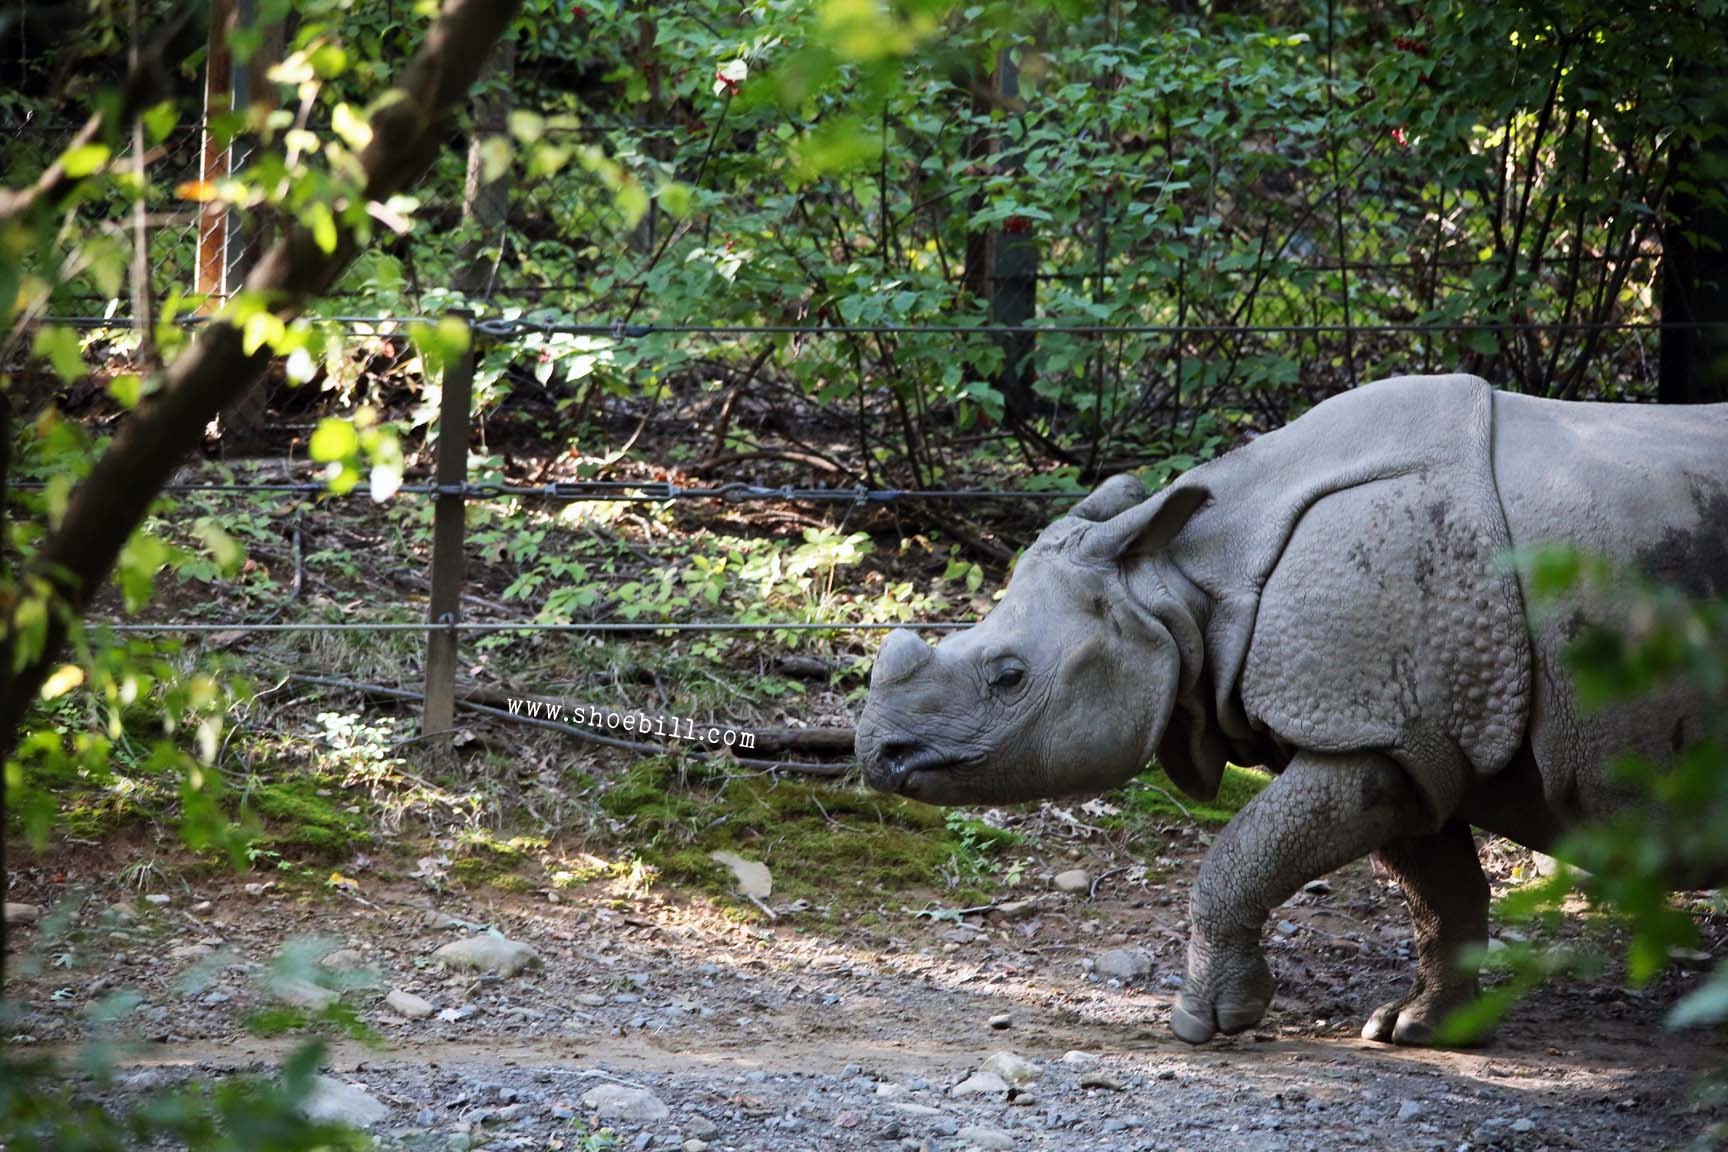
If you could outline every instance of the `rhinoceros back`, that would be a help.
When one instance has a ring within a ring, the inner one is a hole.
[[[1521,549],[1557,543],[1600,557],[1701,598],[1728,595],[1728,405],[1667,406],[1566,402],[1496,393],[1494,470],[1512,537]],[[1591,623],[1614,622],[1616,603],[1579,601],[1535,606],[1531,641],[1537,671],[1528,740],[1551,809],[1567,819],[1601,814],[1614,808],[1623,789],[1604,765],[1614,754],[1633,751],[1660,763],[1701,734],[1712,701],[1688,683],[1671,684],[1632,704],[1585,713],[1576,707],[1572,671],[1562,656],[1569,642]]]

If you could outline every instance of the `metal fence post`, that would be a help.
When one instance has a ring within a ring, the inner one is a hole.
[[[445,364],[440,409],[434,521],[429,624],[454,625],[460,621],[460,595],[465,573],[464,537],[466,500],[460,489],[465,485],[470,428],[470,409],[475,348],[470,311],[454,310],[449,314],[463,324],[469,341],[463,351]],[[430,629],[426,643],[424,708],[421,735],[450,732],[454,725],[455,689],[459,633],[452,627]]]

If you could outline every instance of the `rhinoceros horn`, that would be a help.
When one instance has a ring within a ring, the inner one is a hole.
[[[910,678],[934,657],[934,650],[908,629],[896,628],[890,632],[878,653],[872,673],[872,685],[889,684]]]

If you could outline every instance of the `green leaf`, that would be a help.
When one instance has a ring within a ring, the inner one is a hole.
[[[486,183],[496,182],[508,172],[513,154],[513,146],[508,136],[498,135],[489,135],[481,141],[479,149],[482,165],[482,180]]]
[[[325,417],[320,421],[309,442],[309,451],[312,459],[322,462],[338,462],[348,460],[358,452],[359,436],[352,422],[334,417]]]
[[[68,150],[61,158],[62,167],[67,176],[74,179],[86,177],[100,169],[108,160],[111,154],[110,148],[106,144],[92,142]]]
[[[37,330],[33,345],[35,354],[48,360],[57,375],[66,383],[70,384],[83,376],[86,370],[82,355],[80,338],[75,330],[70,328],[45,325]]]
[[[311,231],[314,241],[323,253],[330,254],[334,252],[338,243],[338,235],[333,213],[328,205],[320,201],[309,204],[303,212],[303,220]]]

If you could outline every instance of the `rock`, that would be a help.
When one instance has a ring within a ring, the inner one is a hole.
[[[1009,921],[1021,918],[1035,912],[1039,906],[1038,901],[1031,899],[1003,902],[986,913],[991,921]]]
[[[1052,880],[1053,887],[1059,891],[1074,894],[1089,893],[1092,882],[1090,874],[1083,869],[1071,869],[1056,874]]]
[[[1115,1091],[1125,1091],[1125,1086],[1123,1082],[1106,1073],[1094,1071],[1084,1074],[1079,1081],[1079,1086],[1084,1089],[1099,1088]]]
[[[331,952],[320,958],[318,964],[328,971],[345,973],[358,971],[367,967],[367,960],[363,953],[354,948],[343,948]]]
[[[691,1138],[684,1141],[682,1145],[683,1152],[707,1152],[709,1145],[706,1141],[698,1138]]]
[[[457,1008],[446,1008],[439,1011],[438,1018],[446,1022],[462,1022],[474,1018],[481,1014],[481,1010],[477,1005],[467,1004]]]
[[[1097,1054],[1076,1050],[1070,1050],[1061,1057],[1060,1062],[1067,1065],[1082,1067],[1089,1067],[1097,1065],[1101,1059]]]
[[[766,900],[772,893],[772,876],[767,866],[759,862],[747,860],[735,853],[724,851],[710,852],[710,859],[727,867],[733,872],[740,893],[749,898]]]
[[[949,1090],[949,1095],[958,1098],[973,1096],[1005,1095],[1010,1089],[1010,1085],[999,1075],[991,1071],[980,1070]]]
[[[1012,1052],[1003,1051],[993,1054],[983,1062],[979,1070],[980,1074],[993,1074],[1010,1086],[1020,1087],[1033,1083],[1042,1075],[1039,1067],[1031,1061]]]
[[[1514,1132],[1521,1133],[1527,1133],[1533,1131],[1536,1126],[1535,1122],[1529,1119],[1521,1117],[1511,1123],[1510,1127]]]
[[[191,906],[190,911],[195,914],[202,915],[210,913],[214,910],[214,905],[212,901],[208,900],[201,900]]]
[[[1411,1122],[1422,1116],[1425,1110],[1418,1101],[1406,1099],[1401,1102],[1396,1117],[1397,1122]]]
[[[988,1021],[989,1028],[1000,1030],[1008,1029],[1012,1023],[1012,1018],[1011,1014],[1005,1013],[992,1016]]]
[[[154,893],[156,894],[149,894],[144,897],[144,901],[154,906],[167,906],[171,901],[171,896],[164,894]]]
[[[312,1090],[299,1107],[305,1117],[316,1122],[345,1124],[356,1128],[369,1129],[381,1123],[389,1117],[390,1109],[357,1086],[323,1075],[315,1077]]]
[[[639,1123],[648,1123],[667,1119],[671,1110],[657,1097],[647,1090],[612,1084],[604,1084],[589,1090],[581,1099],[583,1106],[593,1111],[601,1120],[617,1120]]]
[[[385,998],[385,1004],[391,1011],[407,1019],[416,1020],[432,1016],[437,1010],[434,1004],[419,996],[401,989],[392,989]]]
[[[37,906],[29,903],[6,901],[4,905],[3,919],[5,924],[32,924],[37,922],[41,915],[41,909]]]
[[[1309,882],[1303,886],[1302,891],[1310,895],[1329,895],[1333,892],[1333,888],[1329,881],[1322,879],[1317,879]]]
[[[1138,949],[1112,949],[1097,956],[1094,961],[1094,970],[1100,979],[1114,979],[1126,983],[1149,976],[1153,969],[1152,958],[1145,952]]]
[[[212,954],[213,950],[210,946],[200,943],[190,943],[176,946],[170,950],[169,955],[170,959],[199,959]]]
[[[1287,919],[1281,919],[1276,926],[1276,930],[1280,935],[1289,936],[1294,935],[1298,930],[1298,925]]]
[[[683,1126],[685,1132],[693,1137],[705,1140],[713,1140],[719,1133],[719,1127],[711,1120],[700,1114],[692,1114]]]
[[[957,1134],[960,1139],[977,1148],[996,1150],[1014,1150],[1018,1145],[1014,1137],[1002,1130],[981,1126],[967,1126],[959,1129]]]
[[[321,1012],[339,1000],[339,993],[299,977],[278,976],[272,978],[269,984],[269,992],[279,1002],[315,1012]]]
[[[589,1007],[602,1007],[608,1002],[605,996],[594,993],[583,993],[575,996],[576,1003]]]
[[[453,970],[468,970],[509,977],[540,962],[539,956],[530,945],[495,935],[477,935],[450,942],[435,951],[432,957]]]

